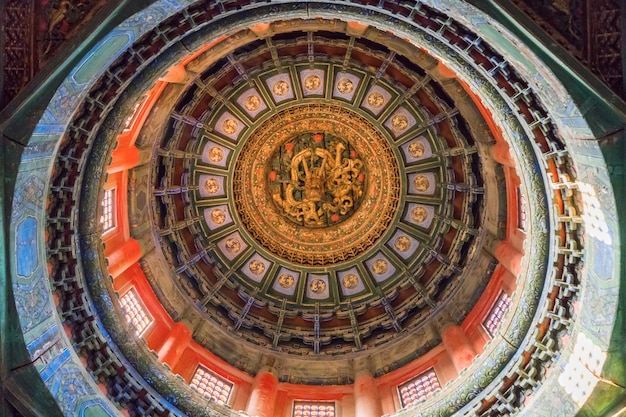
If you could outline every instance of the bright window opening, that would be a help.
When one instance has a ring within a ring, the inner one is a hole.
[[[127,322],[131,324],[135,329],[135,333],[138,337],[142,335],[147,328],[152,324],[153,318],[147,313],[146,309],[134,289],[130,289],[120,297],[120,304]]]
[[[213,400],[221,404],[227,404],[231,394],[233,386],[233,384],[213,373],[203,366],[199,366],[194,375],[190,384],[190,387],[204,396]]]
[[[431,369],[421,374],[415,378],[399,386],[398,390],[402,406],[404,408],[412,406],[429,398],[436,392],[440,390],[441,386],[434,369]]]
[[[292,417],[335,417],[335,406],[334,402],[306,401],[295,401],[294,404]]]
[[[511,298],[505,292],[501,291],[494,305],[483,323],[483,325],[486,330],[493,339],[497,331],[502,324],[504,320],[505,315],[509,308],[511,304]]]
[[[560,384],[578,406],[582,406],[587,400],[600,379],[603,365],[606,359],[606,352],[604,352],[581,332],[578,336],[573,352],[568,362],[558,380]]]
[[[581,192],[584,209],[582,216],[585,226],[585,233],[609,245],[612,245],[612,238],[608,224],[600,201],[593,186],[582,182],[578,184]],[[569,213],[573,215],[577,213]]]
[[[115,189],[104,189],[104,194],[102,202],[102,214],[100,218],[100,222],[103,227],[103,233],[112,230],[116,226],[115,215]]]

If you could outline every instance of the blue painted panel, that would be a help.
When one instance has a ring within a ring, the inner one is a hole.
[[[43,380],[46,381],[60,369],[63,364],[69,360],[71,355],[69,350],[67,349],[63,351],[55,358],[49,364],[40,374]]]
[[[33,216],[29,216],[19,223],[16,229],[16,256],[17,272],[19,276],[26,277],[30,277],[39,264],[39,260],[37,248],[37,242],[38,226],[37,221]]]

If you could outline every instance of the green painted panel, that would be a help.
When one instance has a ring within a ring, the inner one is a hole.
[[[131,42],[131,36],[127,33],[119,33],[111,36],[101,43],[99,47],[86,58],[79,66],[73,75],[73,79],[80,84],[84,84],[93,79],[93,76],[107,66],[108,62]]]
[[[92,405],[85,408],[83,413],[82,414],[83,417],[111,417],[110,413],[107,412],[101,405],[97,404],[93,405]]]

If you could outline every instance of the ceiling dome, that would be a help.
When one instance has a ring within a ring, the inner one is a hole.
[[[493,416],[520,411],[542,383],[557,384],[548,369],[573,350],[570,339],[582,286],[585,241],[580,213],[586,195],[571,183],[578,175],[567,141],[576,129],[552,118],[569,105],[566,92],[550,73],[535,74],[530,50],[514,51],[514,36],[491,20],[497,31],[473,32],[487,16],[465,3],[449,0],[429,6],[420,2],[226,2],[182,4],[159,2],[125,22],[98,46],[103,55],[92,55],[71,74],[63,88],[75,95],[54,101],[49,112],[65,120],[62,138],[49,147],[50,181],[43,185],[21,173],[22,199],[13,211],[19,237],[45,224],[46,268],[57,298],[42,289],[45,308],[32,309],[51,313],[55,299],[74,352],[82,356],[91,375],[79,374],[90,388],[95,378],[112,401],[134,414],[238,415],[236,409],[271,416],[258,391],[273,386],[277,413],[329,405],[299,403],[306,400],[338,403],[348,416],[366,408],[368,394],[385,395],[368,413],[440,415],[459,413]],[[28,302],[17,303],[25,334],[34,327]],[[45,270],[20,259],[17,274],[26,277]],[[34,202],[38,193],[48,197],[35,214],[17,209]],[[546,101],[548,87],[560,91],[554,102]],[[589,233],[608,242],[600,227]],[[489,40],[508,47],[498,52]]]
[[[143,166],[136,169],[135,191],[154,196],[152,200],[131,201],[130,215],[138,220],[130,231],[140,241],[151,239],[159,250],[146,255],[142,263],[151,280],[162,288],[178,287],[176,292],[162,292],[162,302],[173,316],[187,315],[204,345],[233,364],[263,346],[292,382],[353,381],[341,376],[349,358],[377,355],[382,359],[377,374],[387,373],[441,342],[441,328],[460,324],[477,301],[493,272],[495,260],[481,249],[485,241],[483,207],[490,206],[492,222],[504,211],[494,182],[485,190],[483,171],[496,165],[489,153],[489,137],[473,138],[481,120],[467,120],[451,95],[416,62],[366,38],[350,39],[343,33],[330,31],[336,23],[320,19],[300,22],[316,32],[284,31],[275,23],[278,32],[261,43],[254,38],[213,55],[175,87],[176,95],[165,92],[144,125],[149,133],[140,133],[139,145],[152,165],[148,176]],[[299,361],[327,358],[344,362],[336,367],[302,367]],[[212,338],[235,338],[223,351]],[[413,47],[404,54],[420,56],[425,63],[434,63]],[[421,339],[401,348],[418,331]],[[497,231],[502,225],[491,223],[488,228]],[[299,360],[291,365],[290,354]],[[474,107],[466,97],[463,104]]]

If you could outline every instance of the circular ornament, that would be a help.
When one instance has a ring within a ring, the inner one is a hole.
[[[392,129],[393,130],[397,132],[404,130],[408,127],[409,123],[408,119],[407,118],[404,114],[398,114],[393,117],[391,121],[391,125]]]
[[[321,80],[319,76],[315,75],[310,75],[305,78],[304,83],[305,89],[309,91],[314,91],[318,90],[321,84]]]
[[[214,178],[209,178],[204,182],[204,187],[205,191],[209,194],[216,194],[219,190],[219,181]]]
[[[241,243],[238,239],[234,238],[229,238],[225,243],[225,247],[227,251],[233,254],[238,253],[241,249]]]
[[[349,79],[344,77],[344,78],[339,79],[337,85],[337,89],[340,93],[345,94],[350,94],[354,89],[354,83]]]
[[[372,269],[375,274],[380,275],[384,274],[387,272],[388,268],[388,263],[386,260],[382,259],[377,259],[372,265]]]
[[[265,267],[264,263],[257,259],[250,261],[249,267],[250,271],[254,274],[257,275],[261,275],[265,271]]]
[[[412,142],[408,147],[408,152],[411,157],[415,158],[419,158],[423,156],[425,151],[425,148],[422,142]]]
[[[430,184],[428,178],[422,175],[418,175],[414,178],[413,183],[414,187],[417,191],[421,191],[421,192],[425,191],[429,188]]]
[[[425,221],[428,215],[428,213],[426,209],[420,206],[417,206],[412,209],[410,216],[412,221],[413,221],[417,223],[421,223]]]
[[[213,209],[210,214],[211,219],[215,224],[220,225],[224,223],[226,219],[226,215],[224,211],[223,210],[218,208],[219,209]]]
[[[310,284],[310,289],[313,293],[320,294],[324,292],[326,288],[326,283],[323,279],[317,278],[313,280],[312,280]]]
[[[283,80],[279,80],[274,84],[272,89],[273,93],[277,96],[284,96],[288,93],[289,89],[289,86],[287,82]]]
[[[408,237],[404,236],[399,236],[394,242],[394,247],[400,252],[405,252],[409,250],[411,246],[411,241]]]
[[[236,133],[238,129],[239,126],[236,120],[232,119],[225,119],[222,125],[222,128],[225,133],[230,135]]]
[[[248,111],[252,112],[256,111],[260,108],[261,104],[261,101],[258,95],[251,95],[246,98],[244,102],[244,106]]]
[[[373,92],[368,96],[367,101],[369,105],[373,108],[379,108],[383,106],[384,102],[384,98],[382,94],[378,92]]]
[[[358,277],[354,274],[347,274],[343,276],[342,280],[343,284],[346,289],[353,289],[357,287],[359,281]]]
[[[286,289],[290,289],[294,285],[295,281],[295,279],[293,275],[284,273],[286,274],[281,274],[278,278],[278,283],[282,288]]]
[[[212,147],[209,151],[208,156],[210,161],[217,163],[222,161],[224,156],[224,153],[222,149],[218,147]]]

